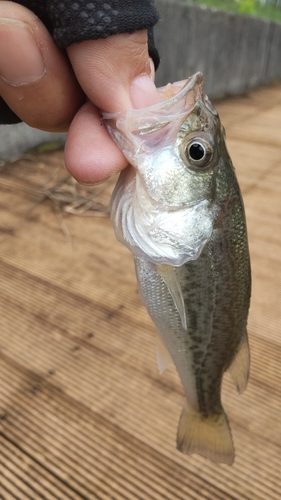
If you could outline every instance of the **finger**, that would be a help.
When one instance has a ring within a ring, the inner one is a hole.
[[[70,127],[65,147],[65,160],[67,168],[76,180],[83,183],[96,183],[105,180],[113,174],[118,172],[127,166],[127,161],[109,136],[104,126],[97,108],[88,101],[76,115]],[[146,88],[147,80],[141,76],[132,84],[135,88],[131,91],[132,103],[135,108],[143,107],[144,102],[149,105],[154,103],[156,97],[149,95],[150,83]],[[154,65],[151,59],[151,68],[152,76],[154,79]],[[156,99],[160,99],[158,95]]]
[[[65,146],[65,162],[68,170],[78,182],[93,184],[104,180],[126,167],[127,162],[119,149],[109,136],[101,119],[99,111],[91,102],[87,102],[78,112],[71,123]]]
[[[75,118],[71,126],[65,148],[66,165],[68,169],[76,179],[82,182],[98,182],[104,179],[126,167],[127,162],[100,123],[100,117],[96,108],[111,112],[122,110],[131,107],[137,108],[147,106],[159,101],[160,97],[152,80],[154,76],[154,67],[148,55],[146,30],[132,34],[124,34],[112,36],[107,39],[88,41],[73,45],[67,50],[79,83],[95,107],[85,106]]]
[[[146,86],[142,98],[142,103],[137,103],[146,106],[159,101],[159,96],[155,86],[151,79],[151,64],[148,53],[147,36],[147,30],[141,30],[132,34],[126,33],[111,36],[106,39],[92,40],[72,45],[67,49],[69,57],[77,78],[87,97],[101,110],[110,112],[114,112],[126,109],[135,106],[131,94],[134,93],[134,83],[141,74],[143,80],[146,80]]]
[[[76,112],[85,100],[84,94],[76,79],[67,57],[58,49],[47,30],[38,18],[27,9],[13,2],[0,1],[0,94],[9,106],[21,119],[31,126],[50,131],[66,130]]]

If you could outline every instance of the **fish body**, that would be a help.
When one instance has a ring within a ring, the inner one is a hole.
[[[183,83],[168,86],[161,91],[166,100],[145,110],[130,110],[126,113],[105,116],[108,129],[132,166],[122,172],[112,197],[112,218],[117,238],[133,252],[141,298],[157,328],[161,339],[158,358],[160,368],[164,370],[167,360],[167,350],[177,369],[186,395],[186,401],[178,427],[177,446],[183,453],[198,453],[214,461],[231,464],[234,459],[234,449],[229,425],[220,398],[223,374],[228,369],[240,393],[246,388],[249,372],[249,349],[246,329],[251,287],[250,263],[243,201],[232,164],[225,145],[223,129],[216,111],[202,91],[202,76],[199,72]]]

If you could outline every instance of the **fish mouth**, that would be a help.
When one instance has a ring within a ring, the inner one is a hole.
[[[162,129],[173,120],[185,117],[187,113],[191,112],[195,105],[199,100],[203,101],[212,114],[217,115],[217,113],[210,102],[207,96],[204,95],[202,90],[203,80],[203,73],[197,72],[186,80],[176,82],[157,89],[163,101],[144,108],[138,109],[131,109],[114,113],[102,112],[102,116],[109,131],[115,141],[119,142],[114,131],[118,130],[124,136],[131,134],[135,136],[144,136]]]

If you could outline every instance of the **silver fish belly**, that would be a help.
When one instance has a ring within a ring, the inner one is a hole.
[[[178,449],[187,454],[198,453],[214,461],[231,464],[234,459],[234,449],[229,424],[221,403],[221,385],[224,372],[228,369],[240,394],[246,388],[249,372],[249,349],[246,329],[251,287],[250,263],[243,203],[233,167],[225,146],[223,130],[216,112],[202,91],[202,75],[198,73],[186,81],[162,89],[163,102],[144,110],[130,110],[126,113],[106,114],[105,119],[109,131],[132,165],[121,174],[112,197],[112,218],[117,238],[134,253],[140,295],[179,374],[186,396],[186,402],[179,423],[177,441]],[[160,369],[164,368],[168,357],[160,346],[162,353],[158,355]]]

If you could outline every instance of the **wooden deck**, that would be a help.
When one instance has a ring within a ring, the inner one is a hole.
[[[243,191],[247,214],[253,273],[253,288],[249,330],[252,357],[250,382],[246,392],[239,397],[228,376],[224,379],[223,402],[231,424],[236,448],[236,459],[233,467],[216,465],[198,456],[184,456],[175,449],[175,438],[178,420],[184,400],[182,389],[174,368],[170,367],[161,377],[158,373],[155,357],[154,328],[138,296],[132,258],[128,251],[115,241],[109,218],[69,216],[63,219],[65,227],[48,200],[34,206],[33,191],[46,182],[46,164],[49,174],[62,162],[62,153],[42,154],[35,163],[26,159],[3,169],[0,178],[0,267],[1,283],[0,306],[0,498],[4,500],[46,499],[51,500],[141,500],[281,500],[281,248],[281,85],[254,91],[248,96],[220,102],[217,107],[227,131],[227,141]]]

